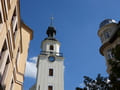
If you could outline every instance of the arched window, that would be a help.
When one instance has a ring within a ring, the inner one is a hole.
[[[108,31],[104,33],[105,35],[105,37],[106,39],[110,37],[110,33]]]
[[[53,45],[50,45],[50,50],[54,50],[54,49]]]

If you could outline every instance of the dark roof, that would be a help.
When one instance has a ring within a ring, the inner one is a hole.
[[[46,33],[48,35],[54,33],[55,33],[56,36],[56,31],[54,27],[50,26],[49,26]]]
[[[112,23],[117,23],[115,20],[111,19],[105,19],[105,20],[101,22],[99,28],[103,27],[105,25]]]

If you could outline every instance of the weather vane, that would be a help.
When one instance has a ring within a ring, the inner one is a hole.
[[[53,24],[54,17],[53,16],[50,18],[51,20],[50,26],[54,25]]]

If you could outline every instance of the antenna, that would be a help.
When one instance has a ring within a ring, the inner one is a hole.
[[[53,26],[53,22],[54,18],[53,16],[50,18],[51,20],[50,26]]]

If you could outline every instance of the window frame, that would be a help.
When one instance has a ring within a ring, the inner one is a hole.
[[[53,68],[49,68],[49,76],[54,76],[54,69]]]

